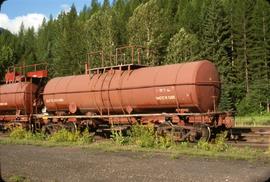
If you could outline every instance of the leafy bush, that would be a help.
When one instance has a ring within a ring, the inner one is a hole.
[[[254,115],[263,114],[266,110],[266,102],[268,93],[266,92],[265,94],[259,93],[255,90],[252,90],[251,92],[247,94],[245,98],[244,98],[236,105],[238,114],[239,116],[250,115]]]
[[[162,148],[168,148],[174,145],[175,143],[172,138],[171,136],[157,136],[157,135],[155,131],[154,125],[148,124],[150,125],[143,125],[137,124],[132,126],[130,131],[129,131],[127,136],[124,136],[122,132],[120,131],[112,131],[112,135],[111,136],[113,141],[117,144],[121,145],[128,144],[132,144],[136,145],[140,147],[153,148],[153,147]]]
[[[71,132],[66,129],[62,129],[52,134],[54,135],[49,136],[48,140],[56,143],[61,142],[69,142],[73,143],[76,142],[80,144],[88,144],[92,142],[93,140],[93,136],[90,135],[88,131],[89,130],[84,130],[81,135],[79,131]]]
[[[28,135],[28,132],[25,130],[21,128],[14,128],[11,132],[9,136],[13,139],[25,139],[26,135]]]
[[[119,145],[123,145],[128,143],[129,141],[129,137],[127,136],[123,136],[123,134],[121,130],[119,131],[112,131],[111,137],[114,142]]]
[[[71,132],[65,129],[62,129],[49,136],[47,136],[43,133],[33,133],[24,129],[20,128],[16,128],[14,129],[13,129],[10,135],[10,137],[13,139],[26,140],[36,140],[42,141],[46,140],[57,143],[60,142],[76,142],[80,144],[88,144],[92,142],[93,142],[94,137],[89,134],[88,130],[84,130],[81,134],[79,131],[73,132]]]
[[[218,134],[215,140],[214,149],[216,151],[226,151],[228,149],[228,145],[226,143],[226,138],[228,133],[227,132],[223,132],[219,134]]]
[[[200,149],[207,151],[210,151],[211,149],[211,144],[208,143],[208,142],[201,140],[200,140],[197,145],[197,148]]]
[[[10,177],[9,176],[9,181],[12,182],[30,182],[30,180],[23,176],[18,175],[14,175]]]
[[[226,151],[228,149],[228,145],[226,144],[226,140],[227,132],[223,132],[223,133],[218,134],[214,142],[215,143],[204,142],[206,141],[201,140],[198,142],[197,147],[199,149],[205,150],[207,151],[222,152]]]
[[[78,142],[81,144],[88,144],[93,142],[94,140],[94,136],[89,134],[89,132],[86,128],[81,134]]]
[[[10,136],[13,139],[19,139],[34,140],[45,140],[46,136],[42,133],[33,133],[24,129],[20,128],[15,128],[11,131]]]
[[[137,145],[141,147],[154,147],[157,142],[156,135],[154,130],[154,126],[152,125],[147,125],[147,126],[136,124],[138,125],[134,125],[131,127],[130,138],[130,142]]]
[[[171,136],[167,136],[167,135],[165,136],[159,136],[158,139],[158,146],[161,148],[168,148],[175,145],[175,143],[172,137]]]
[[[270,156],[270,146],[269,146],[265,153]]]

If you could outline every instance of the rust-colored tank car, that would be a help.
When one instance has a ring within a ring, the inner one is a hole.
[[[166,112],[174,112],[178,109],[189,109],[189,112],[202,112],[213,111],[219,99],[220,91],[220,83],[217,69],[214,64],[206,60],[201,61],[178,64],[150,67],[146,67],[128,70],[111,69],[104,73],[90,74],[54,78],[48,82],[44,90],[44,99],[45,105],[48,111],[68,111],[72,113],[79,111],[83,113],[111,114],[136,113],[150,113],[159,111]]]
[[[21,111],[25,113],[23,114],[28,114],[32,112],[33,102],[35,96],[34,95],[37,89],[37,86],[29,82],[17,82],[19,83],[15,83],[5,84],[0,86],[0,112],[16,111],[20,110]]]

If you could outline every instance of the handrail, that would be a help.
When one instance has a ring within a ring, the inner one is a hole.
[[[44,69],[41,70],[47,70],[48,68],[48,64],[46,61],[45,63],[41,63],[28,65],[20,65],[14,66],[16,65],[8,67],[8,71],[11,70],[13,70],[14,73],[16,70],[16,69],[20,69],[21,73],[23,70],[24,72],[26,68],[30,68],[32,67],[34,68],[34,72],[35,71],[39,70],[37,68],[40,66],[44,65]]]
[[[134,64],[141,65],[141,62],[142,50],[145,49],[143,46],[135,45],[124,45],[126,46],[122,46],[115,49],[115,54],[112,54],[106,55],[103,50],[99,51],[89,52],[87,54],[87,60],[85,64],[85,73],[87,74],[91,74],[90,71],[94,69],[93,62],[92,62],[94,57],[99,57],[101,58],[97,61],[101,61],[101,66],[102,68],[107,67],[108,64],[105,65],[106,58],[110,58],[106,61],[109,61],[110,65],[110,67],[113,67],[119,65],[123,65],[129,64],[133,65]],[[131,61],[126,61],[126,55],[130,56],[128,57],[130,58],[131,56]],[[120,61],[122,56],[123,58],[122,62],[119,62],[119,59]],[[114,63],[115,65],[111,64]]]

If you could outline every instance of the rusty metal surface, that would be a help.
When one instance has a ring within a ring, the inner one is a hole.
[[[3,111],[16,111],[20,110],[23,112],[28,114],[32,112],[32,108],[34,97],[34,93],[35,93],[37,89],[36,85],[33,84],[29,82],[20,82],[16,83],[6,84],[0,86],[0,112]]]
[[[145,123],[145,124],[150,122],[155,123],[161,123],[165,121],[165,118],[172,118],[172,123],[180,125],[185,125],[182,120],[180,120],[179,116],[184,116],[188,119],[189,123],[194,123],[192,124],[199,123],[210,124],[214,122],[217,122],[217,126],[221,126],[224,125],[228,128],[234,127],[233,126],[233,121],[231,117],[230,118],[230,113],[224,112],[210,112],[208,113],[157,113],[135,114],[126,114],[120,115],[122,114],[106,115],[69,115],[61,116],[63,115],[56,116],[58,115],[52,115],[34,114],[33,116],[37,118],[54,119],[72,119],[70,118],[77,119],[101,119],[106,120],[108,119],[115,124],[119,123],[124,124],[130,124],[135,123],[138,119],[142,122],[140,123]],[[212,119],[216,118],[216,120]],[[1,116],[0,119],[1,121]]]
[[[62,77],[55,78],[49,81],[44,90],[44,101],[48,111],[67,111],[74,113],[78,110],[84,113],[89,112],[105,115],[112,114],[150,113],[153,112],[174,112],[178,109],[184,108],[188,108],[190,112],[201,112],[214,111],[214,106],[218,104],[220,89],[220,85],[218,73],[216,67],[209,61],[203,60],[201,61],[179,64],[140,68],[132,70],[119,70],[113,69],[103,73],[88,75],[82,75]]]

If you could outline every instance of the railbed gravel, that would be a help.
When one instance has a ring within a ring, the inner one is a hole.
[[[176,160],[166,154],[135,152],[107,152],[90,149],[85,149],[78,147],[46,147],[26,145],[0,145],[1,159],[1,171],[3,179],[6,181],[12,176],[25,176],[29,181],[48,182],[62,182],[91,181],[104,182],[108,181],[113,182],[140,181],[147,182],[166,181],[171,182],[175,181],[180,182],[217,182],[221,181],[230,182],[263,182],[270,179],[270,162],[258,161],[231,160],[199,157],[179,156]]]

